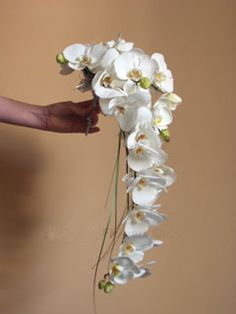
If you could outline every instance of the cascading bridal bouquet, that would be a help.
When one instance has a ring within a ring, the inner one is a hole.
[[[83,72],[83,76],[76,88],[82,92],[91,90],[94,97],[94,105],[99,99],[99,104],[104,115],[116,117],[120,128],[117,157],[112,178],[114,185],[114,205],[110,212],[97,262],[95,266],[94,286],[95,288],[99,262],[109,253],[108,270],[103,279],[99,281],[98,288],[110,294],[115,285],[124,284],[132,279],[145,277],[151,274],[147,266],[153,263],[141,264],[144,258],[144,252],[162,244],[162,241],[154,239],[148,234],[149,229],[158,225],[166,219],[165,215],[159,212],[160,205],[156,204],[161,192],[166,190],[175,180],[174,170],[166,165],[167,155],[162,149],[162,143],[170,141],[169,127],[173,119],[172,113],[181,102],[181,98],[173,93],[173,79],[171,71],[168,69],[163,54],[155,53],[150,56],[145,53],[142,49],[134,47],[133,43],[127,42],[119,36],[117,40],[96,44],[74,44],[65,48],[63,52],[57,55],[57,62],[61,64],[62,73],[78,70]],[[124,140],[126,151],[126,173],[123,180],[127,187],[127,205],[120,221],[118,221],[117,201],[120,153],[122,139]],[[114,229],[112,241],[104,255],[104,248],[112,218],[114,216]],[[121,234],[123,235],[117,256],[112,258],[114,247]],[[88,129],[91,123],[88,119]]]

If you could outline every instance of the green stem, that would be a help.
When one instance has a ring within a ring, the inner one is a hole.
[[[94,273],[93,284],[93,302],[94,312],[95,314],[97,313],[96,306],[96,285],[98,270],[102,254],[107,236],[111,220],[112,216],[112,208],[110,208],[109,215],[105,230],[98,256]],[[118,181],[117,176],[117,165],[119,165],[120,150],[121,138],[120,132],[119,137],[118,148],[115,166],[113,170],[112,177],[107,197],[105,204],[105,208],[106,208],[109,198],[112,184],[113,182],[114,175],[116,172],[116,178],[115,182],[117,182]]]
[[[118,241],[118,237],[119,239],[121,235],[123,231],[122,229],[120,232],[120,229],[122,225],[122,223],[126,215],[127,211],[127,206],[125,206],[125,207],[119,222],[118,225],[117,230],[117,234],[118,234],[116,238],[116,242]],[[100,258],[100,262],[106,257],[110,250],[112,246],[113,240],[114,239],[112,239],[109,244],[107,248]],[[96,262],[92,267],[93,270],[96,266]],[[112,235],[113,236],[114,232]],[[119,235],[118,233],[119,231]]]
[[[120,155],[121,143],[122,135],[122,131],[120,130],[119,136],[119,140],[117,156],[116,172],[115,179],[114,199],[114,206],[115,210],[114,221],[114,232],[112,245],[108,262],[108,272],[109,272],[112,256],[114,248],[116,242],[117,230],[117,224],[118,206],[118,187],[119,183],[118,181],[119,177],[119,173]]]

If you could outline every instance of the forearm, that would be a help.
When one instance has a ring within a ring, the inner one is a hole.
[[[11,124],[28,127],[39,129],[45,129],[45,117],[43,109],[43,107],[35,105],[27,104],[26,103],[10,99],[0,96],[0,122]]]

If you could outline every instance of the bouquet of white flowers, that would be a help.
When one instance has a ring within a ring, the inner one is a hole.
[[[96,277],[112,215],[114,214],[115,226],[108,265],[108,271],[97,285],[107,293],[111,292],[115,285],[126,284],[130,279],[147,277],[151,271],[146,267],[150,262],[144,265],[139,264],[144,260],[144,252],[160,245],[162,241],[154,239],[147,233],[149,229],[160,224],[167,217],[159,212],[160,205],[155,204],[162,192],[175,181],[175,174],[173,169],[165,165],[168,156],[161,148],[163,143],[171,140],[168,128],[173,119],[172,113],[181,102],[181,98],[173,93],[173,79],[171,71],[168,69],[163,54],[155,53],[149,56],[141,48],[136,48],[132,42],[127,42],[119,36],[117,40],[96,44],[74,44],[65,48],[63,52],[57,55],[57,61],[62,65],[62,72],[77,70],[82,71],[84,75],[77,89],[81,91],[92,90],[96,105],[98,99],[103,115],[116,117],[120,128],[118,150],[115,169],[115,198],[114,211],[110,213],[96,266],[94,284],[96,284]],[[121,141],[123,138],[126,148],[126,173],[123,180],[127,187],[127,204],[124,216],[120,224],[117,220],[117,192]],[[118,230],[123,224],[124,229],[123,238],[116,258],[112,258],[114,246],[118,238]]]

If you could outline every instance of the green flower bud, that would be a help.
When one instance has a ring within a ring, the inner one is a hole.
[[[140,86],[144,89],[148,89],[150,87],[151,83],[152,82],[148,79],[150,78],[144,77],[140,80]]]
[[[165,130],[160,130],[160,134],[164,141],[169,142],[170,140],[170,133],[168,129],[163,129]]]
[[[100,280],[98,284],[98,288],[101,290],[103,290],[105,288],[106,282],[104,279],[102,280]]]
[[[169,93],[168,95],[167,93],[167,98],[170,102],[178,104],[182,102],[182,100],[179,96],[174,93]]]
[[[105,284],[104,291],[105,293],[110,294],[112,291],[114,287],[114,284],[110,283],[112,282],[108,282]]]
[[[59,64],[65,64],[69,62],[65,59],[65,58],[63,54],[64,53],[59,53],[58,55],[57,53],[56,60]]]

